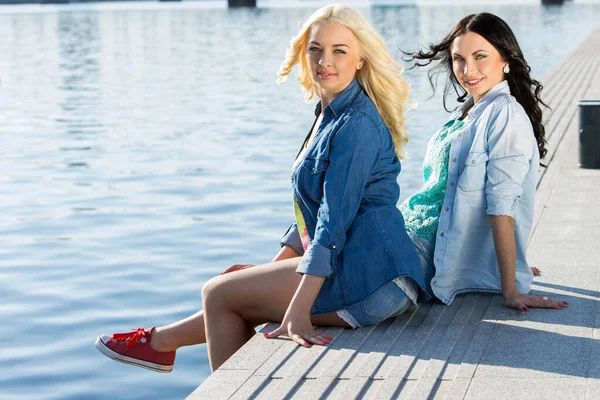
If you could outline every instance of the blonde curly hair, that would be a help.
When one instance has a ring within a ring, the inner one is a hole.
[[[281,84],[285,82],[296,64],[300,65],[298,80],[305,93],[305,100],[310,101],[315,95],[319,96],[319,91],[310,76],[308,63],[305,54],[307,50],[307,42],[312,26],[323,21],[339,23],[350,29],[358,40],[361,58],[365,61],[363,67],[357,71],[356,76],[360,84],[373,102],[391,133],[396,153],[400,160],[405,158],[403,150],[408,140],[404,119],[404,109],[407,104],[410,86],[401,75],[405,68],[391,57],[382,38],[369,22],[356,11],[349,7],[335,4],[322,7],[311,15],[303,24],[298,35],[292,38],[284,59],[278,72],[277,82]]]

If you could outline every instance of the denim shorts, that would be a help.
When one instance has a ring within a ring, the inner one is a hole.
[[[375,325],[389,318],[397,316],[405,312],[413,302],[410,299],[398,285],[392,280],[382,286],[366,298],[358,303],[352,305],[343,310],[337,311],[337,315],[346,322],[353,328]]]
[[[388,318],[395,317],[407,311],[412,302],[404,292],[394,281],[390,281],[377,290],[364,300],[345,309],[337,311],[337,315],[350,325],[353,329],[365,326],[375,325]],[[433,260],[434,246],[427,239],[419,237],[409,232],[408,233],[417,251],[426,283],[426,289],[433,298],[435,298],[430,283],[435,274],[435,269]]]

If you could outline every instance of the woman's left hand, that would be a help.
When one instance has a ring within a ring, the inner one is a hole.
[[[256,266],[254,265],[256,264],[234,264],[229,267],[219,274],[221,275],[245,269]]]
[[[537,308],[543,308],[560,309],[568,306],[567,301],[560,301],[550,297],[542,296],[526,295],[515,291],[504,295],[504,303],[506,307],[517,309],[524,312],[528,311],[528,307]]]
[[[314,329],[311,323],[309,313],[303,313],[295,312],[291,307],[289,307],[279,328],[269,333],[263,334],[267,338],[276,338],[283,334],[287,334],[293,341],[304,347],[311,347],[312,344],[319,344],[321,345],[328,344],[334,337],[320,333]]]

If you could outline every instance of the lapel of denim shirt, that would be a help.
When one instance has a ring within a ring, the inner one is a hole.
[[[474,129],[470,129],[474,126],[473,124],[488,105],[492,103],[500,94],[510,94],[510,90],[507,81],[502,81],[487,92],[479,102],[473,106],[472,106],[464,120],[465,124],[461,129],[464,130],[463,143],[461,151],[461,159],[464,159],[466,153],[470,151],[473,145],[477,131]],[[473,103],[473,98],[469,97],[467,101],[453,115],[454,119],[460,118],[466,108],[470,107]]]
[[[362,90],[362,88],[358,82],[356,77],[341,93],[337,95],[333,101],[325,108],[325,110],[330,109],[333,116],[337,117],[343,113],[353,101],[356,97]],[[315,112],[317,116],[317,112],[320,112],[320,106],[321,102],[320,101]]]
[[[503,80],[487,92],[480,101],[471,108],[468,113],[467,120],[475,120],[482,113],[486,106],[493,102],[495,98],[502,94],[510,94],[510,89],[507,81]],[[471,104],[473,103],[473,99],[469,98],[461,108],[461,115],[463,110]]]
[[[316,105],[314,111],[316,119],[304,142],[303,146],[298,154],[299,156],[301,154],[305,144],[309,139],[315,143],[322,135],[321,127],[326,126],[335,118],[339,117],[350,105],[358,95],[362,92],[362,88],[356,78],[338,95],[334,99],[324,110],[324,115],[319,127],[312,139],[311,138],[311,134],[315,124],[321,112],[321,100]]]

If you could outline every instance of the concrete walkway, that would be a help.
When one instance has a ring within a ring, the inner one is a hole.
[[[531,310],[525,313],[503,307],[502,296],[476,293],[459,296],[450,308],[440,303],[426,304],[397,318],[372,327],[353,330],[337,328],[321,329],[336,338],[329,346],[300,347],[285,338],[268,340],[258,334],[190,395],[188,399],[315,399],[319,398],[346,399],[600,399],[600,170],[587,170],[578,168],[578,127],[577,102],[583,98],[600,99],[600,30],[597,30],[561,65],[545,77],[545,100],[553,109],[546,124],[549,141],[549,169],[541,169],[534,228],[528,251],[529,263],[542,269],[542,276],[535,279],[532,294],[556,297],[570,302],[569,308],[561,310]],[[271,331],[277,325],[269,324],[263,331]]]

